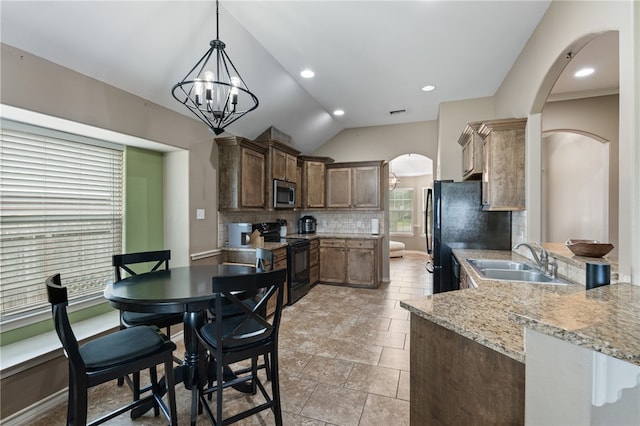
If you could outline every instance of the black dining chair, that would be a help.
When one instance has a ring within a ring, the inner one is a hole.
[[[208,350],[211,364],[215,369],[215,382],[204,388],[204,384],[199,384],[199,400],[213,424],[222,425],[230,424],[266,409],[271,409],[277,425],[282,425],[282,417],[280,399],[278,365],[278,333],[283,307],[283,286],[286,279],[286,269],[282,269],[250,275],[212,278],[212,290],[215,295],[213,302],[215,311],[221,312],[224,304],[233,303],[242,314],[231,317],[216,316],[213,321],[196,330],[199,341]],[[253,395],[260,390],[265,402],[242,412],[223,418],[224,388],[246,384]],[[257,358],[262,355],[268,355],[271,379],[271,395],[269,395],[258,375],[258,370],[267,367],[257,365]],[[251,360],[250,367],[240,368],[225,376],[225,370],[230,370],[231,365],[246,360]],[[276,308],[271,318],[266,318],[266,305],[274,297],[276,301]],[[207,402],[206,396],[216,393],[216,415],[214,416]],[[255,304],[251,306],[241,299],[248,292],[257,295]]]
[[[52,314],[55,328],[63,347],[69,365],[69,380],[67,425],[87,425],[88,389],[120,377],[149,368],[152,382],[152,393],[144,398],[136,398],[130,403],[89,423],[90,426],[95,426],[153,400],[154,411],[156,416],[162,411],[172,425],[177,425],[177,416],[173,374],[166,374],[166,390],[168,394],[168,408],[162,399],[163,390],[158,383],[156,365],[164,364],[165,371],[172,371],[173,365],[172,351],[177,347],[169,338],[161,333],[157,327],[143,326],[125,329],[92,340],[80,346],[71,327],[67,313],[68,300],[66,287],[62,286],[60,274],[55,274],[45,280],[49,302],[52,306]]]
[[[171,253],[170,249],[155,251],[141,252],[113,255],[112,259],[112,263],[115,269],[115,275],[116,281],[122,280],[125,272],[129,276],[134,276],[143,273],[153,272],[159,270],[168,270]],[[166,328],[166,335],[171,337],[171,332],[170,325],[183,324],[183,314],[142,313],[120,310],[120,328],[123,329],[143,325],[151,325],[161,328]],[[140,394],[146,392],[151,387],[140,388],[140,379],[139,374],[133,374],[131,381],[128,377],[118,378],[118,385],[121,386],[126,378],[134,394],[134,398],[138,398]],[[183,361],[174,357],[175,362],[179,364]]]

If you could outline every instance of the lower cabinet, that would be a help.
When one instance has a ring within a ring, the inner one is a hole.
[[[379,279],[378,268],[379,259],[378,248],[378,241],[374,239],[350,239],[320,239],[319,250],[319,281],[326,283],[343,284],[360,287],[377,288]]]
[[[340,284],[345,282],[346,278],[346,241],[343,239],[320,239],[319,248],[319,264],[320,262],[319,281],[327,283],[336,283]]]
[[[312,239],[310,242],[310,285],[312,286],[316,285],[319,280],[319,239]]]
[[[455,332],[412,313],[410,321],[410,367],[411,371],[410,390],[410,425],[525,425],[525,364],[493,350]]]
[[[283,269],[287,269],[287,252],[286,247],[282,247],[273,251],[274,257],[274,270]],[[270,316],[275,311],[276,303],[275,298],[272,298],[267,305],[267,315]],[[288,282],[285,281],[284,287],[283,303],[286,305],[288,302]]]

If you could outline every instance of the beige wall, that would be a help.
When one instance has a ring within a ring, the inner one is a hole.
[[[209,250],[215,247],[217,231],[217,193],[215,185],[217,172],[217,147],[213,141],[213,135],[200,122],[154,104],[141,98],[75,72],[13,47],[0,44],[2,68],[0,102],[9,105],[146,139],[189,150],[189,192],[188,197],[189,231],[189,253]],[[206,220],[195,220],[195,208],[206,208]]]
[[[619,269],[622,277],[640,284],[640,225],[635,212],[640,211],[640,182],[636,171],[639,165],[637,124],[638,118],[637,91],[640,84],[640,75],[634,65],[638,60],[639,37],[637,20],[639,3],[631,1],[574,2],[569,1],[553,1],[543,18],[495,95],[495,105],[496,117],[529,116],[529,125],[539,126],[539,118],[535,116],[540,113],[550,90],[557,77],[562,71],[567,51],[583,44],[591,37],[603,31],[614,30],[619,31],[620,48],[619,157],[619,243]],[[540,161],[541,138],[540,131],[536,128],[527,130],[527,184],[530,188],[527,192],[527,206],[536,206],[541,204],[540,181]],[[530,208],[527,212],[528,239],[538,241],[541,237],[541,211]],[[636,271],[632,278],[632,270]]]
[[[435,160],[437,149],[437,121],[422,121],[413,123],[346,129],[328,141],[315,151],[313,155],[330,157],[339,162],[381,160],[389,161],[400,155],[410,153],[418,153]]]
[[[491,119],[494,118],[494,106],[492,97],[486,97],[459,101],[448,102],[440,104],[439,113],[438,154],[438,159],[435,169],[435,180],[446,180],[451,179],[457,181],[462,180],[462,152],[458,140],[467,123],[475,121]]]
[[[550,102],[545,104],[542,114],[542,128],[543,132],[558,130],[568,130],[595,136],[609,143],[608,168],[609,172],[608,181],[609,204],[608,217],[609,226],[607,230],[610,242],[614,244],[617,254],[619,225],[619,145],[618,141],[619,125],[619,95],[611,95],[566,101]],[[545,211],[540,214],[545,218]],[[598,202],[597,198],[594,202]]]

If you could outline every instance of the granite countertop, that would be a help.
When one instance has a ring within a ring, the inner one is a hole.
[[[529,260],[511,251],[477,250],[454,250],[455,255],[461,260],[461,265],[479,287],[477,288],[441,293],[418,299],[401,301],[401,306],[413,313],[521,362],[525,360],[523,326],[511,320],[509,316],[511,312],[523,312],[525,307],[534,308],[543,306],[566,295],[578,292],[584,292],[584,287],[576,284],[566,285],[546,285],[482,279],[477,273],[464,259],[475,258],[501,259],[519,261]]]
[[[545,304],[542,309],[533,309],[526,307],[510,314],[511,318],[519,324],[560,339],[640,366],[640,286],[624,283],[613,284],[571,294]]]

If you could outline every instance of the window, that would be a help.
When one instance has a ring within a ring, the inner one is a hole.
[[[390,218],[389,219],[390,233],[412,233],[413,219],[413,188],[397,188],[390,192],[389,209]]]
[[[10,121],[3,119],[0,134],[0,321],[16,318],[48,306],[44,280],[51,274],[60,273],[68,288],[70,301],[76,301],[100,295],[107,282],[113,279],[111,255],[122,250],[123,198],[123,163],[122,148],[114,144]]]

